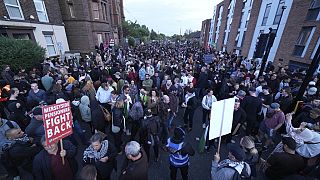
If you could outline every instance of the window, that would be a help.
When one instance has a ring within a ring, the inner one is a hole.
[[[246,31],[244,31],[243,34],[241,41],[240,47],[244,47],[243,46],[246,36]]]
[[[301,57],[303,57],[305,52],[303,51],[305,51],[305,47],[307,46],[310,41],[311,34],[313,29],[313,27],[303,27],[301,31],[300,32],[298,39],[297,39],[293,54],[293,55]]]
[[[280,0],[279,3],[277,11],[275,17],[273,24],[276,25],[280,23],[282,12],[285,10],[282,8],[285,4],[285,1],[284,0]]]
[[[313,59],[320,44],[320,36],[317,41],[317,44],[316,44],[312,53],[310,59]]]
[[[18,0],[4,0],[5,5],[9,15],[11,19],[13,19],[24,20],[23,14]]]
[[[95,19],[99,19],[99,4],[96,2],[92,2],[93,17]]]
[[[239,38],[240,32],[238,32],[236,37],[235,40],[235,46],[237,46]]]
[[[241,14],[239,26],[238,28],[241,28],[242,23],[243,25],[243,21],[244,15],[243,17],[244,13],[243,11]]]
[[[48,22],[48,18],[44,2],[43,0],[34,0],[34,2],[35,6],[39,21],[42,22]]]
[[[247,28],[249,20],[250,20],[251,12],[251,10],[249,10],[248,13],[245,25],[245,28]]]
[[[17,34],[19,33],[13,33],[12,35],[14,39],[24,40],[28,40],[32,39],[30,38],[30,34],[24,33],[20,34],[22,33]]]
[[[320,18],[319,19],[320,4],[320,0],[312,0],[310,6],[309,10],[308,11],[306,20],[319,20]]]
[[[71,18],[75,18],[74,9],[73,4],[68,4],[68,6]]]
[[[57,55],[56,54],[56,52],[54,43],[53,39],[53,35],[46,35],[44,36],[46,41],[47,47],[47,52],[49,56]]]
[[[97,35],[97,39],[98,45],[101,45],[99,44],[103,42],[103,38],[101,33],[98,33]]]
[[[271,7],[271,3],[269,4],[267,4],[263,18],[262,22],[262,26],[265,26],[267,22]]]
[[[102,2],[101,4],[102,10],[103,20],[107,20],[107,11],[108,13],[107,8],[107,4]]]

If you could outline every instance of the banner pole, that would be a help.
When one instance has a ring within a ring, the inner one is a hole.
[[[60,141],[61,151],[65,150],[63,148],[63,143],[61,138]],[[65,164],[65,160],[63,156],[62,158],[62,162],[63,166]]]
[[[297,110],[300,103],[304,101],[297,101],[296,105],[293,112],[296,113]]]
[[[219,141],[218,146],[217,153],[220,154],[221,141],[221,137],[223,125],[224,119],[225,105],[225,100],[223,100],[223,111],[221,124],[220,128]]]

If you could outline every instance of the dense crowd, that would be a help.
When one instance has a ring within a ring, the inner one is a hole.
[[[209,179],[251,179],[258,178],[273,179],[319,177],[320,136],[319,132],[320,102],[319,94],[320,82],[317,75],[310,81],[302,101],[293,112],[293,99],[297,94],[306,74],[304,70],[290,70],[288,66],[268,64],[263,75],[258,77],[261,63],[257,60],[244,58],[233,54],[202,49],[189,43],[153,43],[132,48],[117,49],[115,53],[98,45],[95,52],[81,58],[47,59],[40,65],[30,70],[22,69],[12,71],[9,65],[5,65],[1,74],[1,111],[0,132],[1,162],[10,178],[19,179],[22,171],[30,173],[36,180],[84,179],[89,180],[111,179],[112,171],[118,171],[119,179],[142,180],[155,178],[148,175],[148,162],[152,160],[159,162],[159,151],[167,151],[171,179],[175,180],[179,169],[184,180],[188,179],[188,171],[190,160],[197,149],[184,139],[200,122],[204,132],[198,136],[204,136],[205,141],[200,151],[208,151],[217,145],[217,139],[209,141],[207,132],[209,125],[214,126],[214,122],[210,122],[212,103],[220,100],[235,97],[232,131],[221,139],[227,144],[229,154],[227,159],[220,161],[220,154],[214,155]],[[63,150],[57,141],[50,145],[46,143],[43,121],[42,106],[70,101],[73,118],[73,134],[63,139]],[[117,160],[123,153],[126,159],[119,170]],[[212,62],[204,62],[203,58],[205,54],[213,54]],[[76,157],[80,146],[86,147],[82,153],[82,160]],[[203,117],[194,114],[199,107]],[[183,119],[183,127],[176,122],[178,118]],[[263,153],[270,152],[267,158],[261,158]],[[61,156],[65,159],[63,164]]]

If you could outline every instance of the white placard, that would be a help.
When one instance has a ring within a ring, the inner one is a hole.
[[[221,132],[221,136],[231,133],[233,119],[233,115],[235,102],[235,98],[231,98],[223,100],[222,100],[215,102],[213,102],[211,110],[210,124],[209,135],[209,140],[215,139],[215,138],[219,137]]]

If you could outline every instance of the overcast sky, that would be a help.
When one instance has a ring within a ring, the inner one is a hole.
[[[126,20],[137,21],[140,25],[145,24],[150,30],[153,29],[157,32],[163,33],[167,35],[180,34],[180,27],[182,35],[187,29],[191,29],[193,31],[197,30],[201,30],[201,21],[207,19],[212,18],[214,6],[223,0],[123,0],[124,4],[124,11]]]

